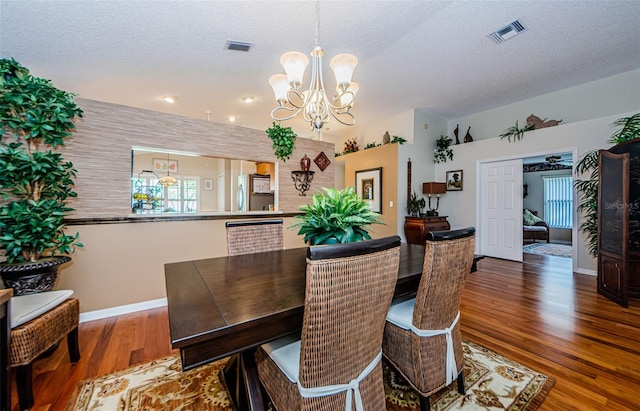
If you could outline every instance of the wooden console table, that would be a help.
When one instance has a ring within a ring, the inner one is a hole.
[[[413,217],[407,216],[405,220],[404,229],[406,239],[409,244],[425,245],[427,233],[430,231],[437,231],[450,230],[450,225],[446,216]]]

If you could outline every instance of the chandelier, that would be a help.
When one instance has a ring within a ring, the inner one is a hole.
[[[315,46],[311,53],[312,60],[310,85],[308,90],[301,91],[303,78],[309,59],[303,53],[292,51],[281,55],[280,62],[287,74],[277,74],[270,77],[269,82],[273,89],[278,106],[271,113],[272,120],[281,121],[292,119],[302,113],[302,118],[310,124],[310,129],[317,131],[319,137],[321,129],[332,117],[342,124],[352,126],[356,121],[350,110],[353,106],[355,96],[359,89],[358,84],[351,81],[353,72],[358,63],[356,57],[350,54],[339,54],[331,59],[330,64],[336,78],[336,92],[330,100],[324,86],[322,71],[322,59],[325,52],[319,44],[319,0],[316,5],[316,23]]]
[[[170,165],[169,154],[167,154],[167,166],[166,164],[167,170],[167,175],[160,178],[159,181],[160,184],[165,187],[169,187],[174,185],[178,183],[177,179],[172,176],[170,176],[169,169],[170,169]]]

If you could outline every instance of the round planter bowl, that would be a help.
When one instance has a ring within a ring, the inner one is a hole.
[[[13,288],[14,292],[16,296],[29,294],[52,290],[55,284],[58,272],[59,266],[71,260],[69,256],[58,256],[43,258],[35,262],[11,264],[0,264],[0,272],[6,288]]]

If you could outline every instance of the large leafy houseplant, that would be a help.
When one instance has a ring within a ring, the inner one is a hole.
[[[72,209],[66,205],[66,199],[77,196],[73,189],[76,172],[71,162],[65,161],[61,155],[51,150],[63,145],[74,129],[74,118],[82,116],[82,111],[73,100],[74,94],[57,89],[46,79],[35,77],[24,67],[14,60],[2,59],[0,63],[0,124],[2,128],[0,139],[0,195],[4,201],[0,208],[0,248],[5,251],[6,262],[10,264],[35,262],[45,258],[73,253],[76,246],[83,246],[78,241],[78,233],[71,235],[65,233],[64,218]]]
[[[599,150],[593,150],[586,153],[576,164],[575,172],[576,176],[586,175],[588,179],[576,179],[574,186],[580,198],[577,211],[584,215],[584,221],[580,224],[579,229],[584,232],[587,238],[587,247],[591,256],[597,257],[598,225],[598,186]],[[620,118],[611,124],[621,128],[614,133],[608,142],[613,144],[617,144],[638,138],[640,138],[640,113],[637,113],[630,117]]]
[[[304,241],[310,245],[329,244],[356,242],[371,239],[365,227],[372,224],[383,224],[379,214],[370,210],[367,203],[359,198],[352,187],[348,187],[342,190],[331,188],[323,188],[324,192],[313,195],[311,204],[302,205],[299,209],[304,214],[294,216],[299,220],[295,222],[288,228],[299,228],[298,235],[304,235]]]

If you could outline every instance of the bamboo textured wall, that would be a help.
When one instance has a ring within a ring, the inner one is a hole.
[[[84,117],[76,122],[76,132],[60,150],[66,160],[71,161],[78,172],[76,183],[77,198],[71,200],[70,205],[76,210],[70,214],[70,218],[121,217],[131,214],[130,194],[131,174],[131,148],[135,146],[195,153],[226,158],[273,162],[277,164],[278,174],[279,211],[295,213],[300,205],[310,201],[310,196],[322,187],[334,187],[334,143],[297,138],[295,149],[290,159],[284,163],[276,159],[272,147],[272,143],[265,131],[211,122],[158,112],[85,99],[77,98],[76,102],[84,111]],[[322,150],[333,163],[322,173],[313,162],[311,169],[316,172],[310,191],[306,197],[300,196],[291,179],[291,171],[300,169],[299,160],[306,154],[313,160]]]

